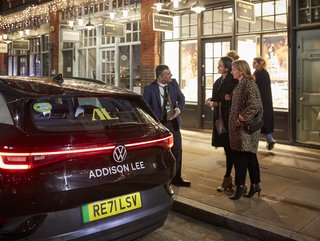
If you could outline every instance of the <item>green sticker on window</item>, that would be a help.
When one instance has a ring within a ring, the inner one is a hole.
[[[46,102],[41,102],[43,103],[36,103],[33,105],[33,109],[38,112],[45,113],[50,112],[52,108],[52,105],[50,103]]]

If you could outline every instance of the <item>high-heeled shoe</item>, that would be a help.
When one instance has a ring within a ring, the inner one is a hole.
[[[258,193],[258,197],[260,197],[261,188],[259,184],[251,184],[250,189],[248,193],[248,194],[245,195],[245,197],[250,198],[253,196],[254,196],[255,193]]]
[[[244,185],[240,185],[242,186],[237,186],[236,191],[231,197],[230,195],[230,199],[233,200],[237,200],[241,198],[241,196],[244,196],[245,195],[247,191],[247,187]]]

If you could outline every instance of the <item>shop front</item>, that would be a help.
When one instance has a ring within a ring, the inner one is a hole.
[[[304,145],[320,145],[320,130],[319,87],[315,80],[319,70],[315,65],[319,63],[319,30],[299,31],[292,31],[292,29],[301,29],[313,27],[319,29],[319,19],[316,14],[319,9],[319,1],[296,1],[279,0],[275,1],[240,1],[243,5],[239,5],[239,1],[220,1],[206,5],[206,9],[200,14],[181,13],[174,17],[174,31],[163,34],[162,46],[164,63],[169,65],[175,78],[179,79],[181,88],[186,97],[186,107],[183,114],[183,128],[212,130],[212,111],[205,104],[205,100],[211,96],[213,83],[219,76],[217,69],[219,59],[231,50],[236,50],[241,58],[245,60],[252,66],[253,58],[259,56],[263,57],[266,61],[271,80],[275,121],[274,137],[280,142],[287,143],[298,143]],[[308,23],[298,21],[302,17],[307,9],[310,14],[310,19]],[[246,15],[244,16],[239,13],[246,8]],[[291,45],[296,38],[296,46]],[[253,13],[249,13],[252,5]]]
[[[48,3],[33,7],[20,13],[22,21],[16,23],[14,17],[0,18],[0,25],[3,31],[2,42],[8,43],[8,51],[5,55],[5,72],[1,66],[1,71],[11,75],[26,75],[37,76],[61,73],[65,76],[93,78],[102,80],[109,84],[142,93],[144,84],[154,81],[154,67],[161,63],[167,64],[180,85],[186,99],[186,106],[182,116],[182,128],[212,131],[212,111],[205,104],[206,99],[211,97],[213,83],[219,76],[217,69],[219,59],[231,50],[236,50],[240,57],[252,65],[253,58],[259,56],[265,58],[272,83],[273,104],[275,117],[275,131],[274,136],[279,142],[320,147],[320,87],[317,79],[319,75],[320,45],[320,0],[276,0],[242,1],[235,0],[168,1],[148,0],[144,1],[130,0],[79,0],[62,2],[54,0]],[[152,29],[153,14],[160,14],[174,19],[172,29],[159,32],[159,29]],[[29,40],[29,49],[18,49],[13,47],[13,40]],[[46,8],[55,9],[59,17],[56,24],[51,17]],[[18,37],[21,30],[25,30],[23,36]],[[52,39],[52,35],[56,36],[57,41]],[[27,31],[30,26],[31,32]]]

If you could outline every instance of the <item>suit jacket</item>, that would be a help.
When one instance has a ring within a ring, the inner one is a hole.
[[[143,97],[145,101],[150,107],[158,119],[159,120],[161,120],[161,100],[159,86],[157,80],[156,80],[151,83],[145,86],[144,89]],[[185,103],[185,98],[179,87],[178,82],[174,79],[172,79],[172,80],[168,85],[169,94],[172,102],[173,108],[173,109],[177,107],[178,107],[182,113]],[[176,121],[180,126],[180,118],[178,115],[178,117],[172,120],[172,121]]]

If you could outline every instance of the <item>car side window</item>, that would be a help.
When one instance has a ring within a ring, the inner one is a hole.
[[[9,110],[5,100],[3,96],[0,93],[0,111],[1,109],[0,116],[0,123],[4,124],[13,125],[14,125],[12,118],[12,117]]]

